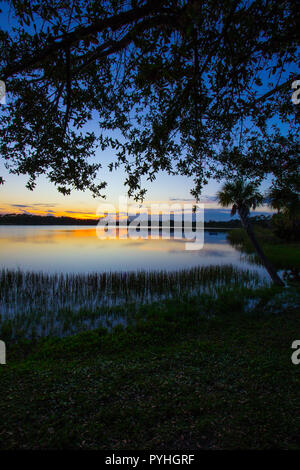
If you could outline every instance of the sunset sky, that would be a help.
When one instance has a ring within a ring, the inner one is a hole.
[[[30,191],[25,187],[27,179],[23,176],[11,175],[1,164],[1,173],[5,180],[5,184],[0,187],[0,213],[29,213],[39,215],[45,215],[66,216],[82,218],[95,218],[98,207],[104,202],[118,206],[119,196],[126,196],[126,189],[123,184],[125,175],[120,169],[112,173],[104,169],[101,178],[105,179],[108,183],[106,200],[93,198],[90,193],[86,192],[73,191],[70,196],[64,196],[58,192],[54,186],[47,182],[46,178],[40,176],[35,191]],[[177,202],[188,203],[193,201],[190,194],[192,182],[188,177],[178,176],[169,176],[165,174],[160,174],[155,182],[146,184],[148,190],[145,203],[170,203]],[[215,200],[215,195],[220,185],[212,181],[206,187],[201,200],[205,207],[205,219],[215,218],[215,220],[229,219],[229,212],[219,207]],[[260,211],[269,211],[268,207],[262,207]],[[103,159],[103,154],[97,157]]]

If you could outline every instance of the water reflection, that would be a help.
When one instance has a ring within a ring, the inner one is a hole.
[[[127,226],[118,228],[115,232],[105,232],[103,227],[102,238],[97,231],[96,227],[52,226],[1,226],[0,235],[1,268],[41,271],[50,273],[122,271],[135,270],[175,270],[198,266],[232,264],[239,267],[255,270],[264,275],[264,269],[249,263],[240,252],[230,245],[226,238],[226,230],[205,230],[203,248],[195,251],[189,251],[185,249],[187,239],[177,238],[171,232],[171,239],[167,238],[168,233],[160,231],[156,228],[151,230],[145,229],[141,230],[139,238],[133,239],[129,237]]]

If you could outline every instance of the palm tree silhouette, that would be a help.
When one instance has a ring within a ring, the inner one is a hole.
[[[266,257],[254,233],[249,217],[250,209],[254,209],[263,203],[264,198],[258,190],[258,184],[251,182],[246,184],[243,179],[237,179],[235,180],[226,182],[217,194],[217,198],[221,206],[225,207],[232,206],[231,213],[231,217],[238,213],[243,227],[246,231],[258,256],[268,272],[275,285],[284,286],[283,282],[278,275],[274,267]]]

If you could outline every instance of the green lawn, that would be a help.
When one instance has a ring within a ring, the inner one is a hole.
[[[270,448],[299,449],[300,407],[299,401],[300,367],[291,363],[291,343],[300,336],[299,298],[294,290],[288,297],[295,295],[298,299],[287,304],[284,298],[280,304],[280,291],[262,290],[256,294],[245,291],[226,293],[217,300],[207,298],[183,300],[181,304],[170,302],[143,308],[137,326],[124,330],[119,327],[109,333],[104,330],[96,330],[61,339],[44,339],[36,342],[22,341],[17,344],[7,344],[7,365],[0,366],[1,414],[0,449],[74,449],[104,449],[108,450],[135,449],[188,450],[199,449]],[[257,300],[256,307],[242,311],[248,297]]]

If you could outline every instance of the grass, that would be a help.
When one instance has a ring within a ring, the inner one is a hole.
[[[2,395],[0,410],[3,425],[0,430],[0,449],[104,449],[108,450],[135,449],[155,450],[214,449],[299,449],[299,401],[300,369],[291,362],[291,345],[294,339],[298,339],[300,330],[299,293],[294,289],[239,289],[235,287],[214,297],[207,294],[179,301],[169,300],[140,307],[135,325],[125,327],[117,326],[110,331],[102,328],[63,338],[43,338],[32,341],[24,339],[6,344],[8,365],[0,367],[0,388]]]
[[[2,271],[0,278],[2,316],[0,338],[7,343],[7,365],[0,365],[0,413],[3,425],[0,430],[0,449],[75,449],[134,450],[261,449],[300,449],[299,367],[291,363],[291,344],[300,334],[300,293],[297,287],[273,288],[262,285],[256,274],[226,266],[194,269],[169,273],[126,273],[99,275],[54,276],[16,271]],[[23,302],[27,306],[23,313],[13,310]],[[79,304],[84,298],[91,303],[86,307]],[[92,308],[100,299],[105,300],[100,307]],[[134,293],[139,301],[132,302]]]
[[[0,271],[0,338],[8,341],[20,337],[34,338],[38,336],[64,336],[95,328],[100,326],[110,328],[118,324],[127,324],[134,321],[135,314],[140,305],[170,298],[180,298],[186,295],[206,293],[216,295],[218,291],[235,286],[243,285],[249,287],[257,286],[261,281],[257,273],[250,270],[241,270],[230,265],[224,266],[197,267],[190,269],[169,272],[165,271],[152,271],[79,274],[63,275],[4,270]]]
[[[276,236],[270,229],[264,227],[256,226],[254,228],[257,238],[261,245],[265,254],[277,269],[289,270],[290,269],[300,269],[300,243],[287,243]],[[244,229],[233,229],[228,234],[228,240],[235,246],[241,249],[245,252],[252,255],[254,252],[253,247]],[[259,262],[259,260],[255,254],[255,263]]]

